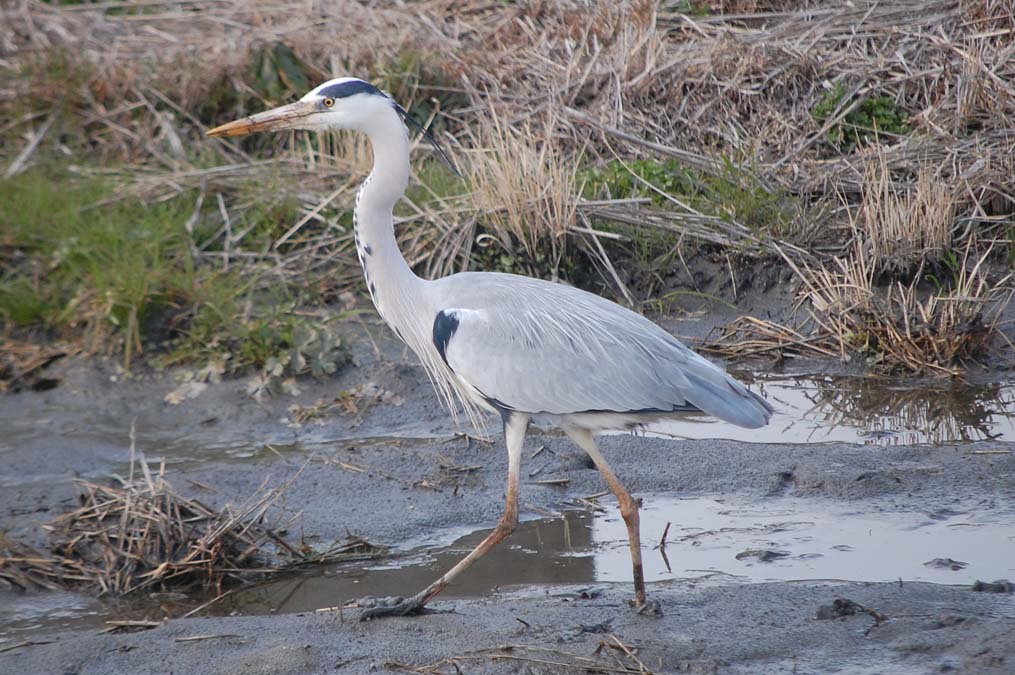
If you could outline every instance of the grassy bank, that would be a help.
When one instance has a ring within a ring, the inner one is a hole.
[[[1015,116],[1013,14],[1005,2],[906,2],[890,4],[636,2],[624,5],[414,3],[410,5],[339,3],[308,17],[288,2],[146,3],[55,5],[38,2],[3,9],[0,163],[4,168],[0,316],[7,345],[40,335],[70,339],[89,352],[119,354],[127,368],[142,353],[166,363],[223,362],[225,369],[318,370],[339,361],[334,332],[309,319],[352,307],[361,289],[350,229],[354,191],[371,162],[365,141],[349,135],[255,137],[238,143],[206,139],[205,128],[291,99],[326,77],[356,73],[385,87],[448,146],[467,178],[459,182],[418,148],[415,180],[397,215],[402,248],[420,273],[433,276],[463,269],[503,270],[568,280],[637,306],[657,306],[689,259],[704,254],[795,268],[805,322],[730,332],[726,353],[737,354],[734,341],[778,335],[773,351],[793,352],[792,332],[832,353],[861,352],[871,367],[946,374],[990,349],[1011,285],[1015,150],[1009,128]]]
[[[163,366],[178,363],[216,364],[219,371],[269,367],[279,375],[330,372],[345,359],[340,338],[326,321],[314,321],[296,311],[304,305],[307,292],[299,283],[275,287],[269,267],[244,260],[245,247],[265,249],[290,214],[286,204],[263,201],[235,215],[225,230],[194,191],[183,191],[164,200],[149,202],[135,196],[117,195],[113,180],[70,175],[64,168],[38,165],[0,184],[0,199],[4,203],[6,227],[3,232],[4,267],[0,282],[0,311],[9,337],[71,339],[88,354],[120,354],[126,372],[139,355],[153,355],[152,365]]]

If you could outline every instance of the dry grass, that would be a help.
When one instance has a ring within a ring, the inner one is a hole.
[[[709,335],[699,349],[730,359],[766,357],[780,360],[797,356],[817,356],[836,357],[840,356],[837,346],[827,333],[817,333],[804,326],[794,328],[771,321],[748,316],[742,316],[722,328],[715,336]]]
[[[166,478],[164,464],[155,472],[141,456],[131,462],[129,475],[108,486],[79,479],[80,506],[45,525],[51,536],[51,552],[42,553],[0,537],[0,582],[23,589],[92,586],[102,594],[124,595],[148,588],[188,587],[193,585],[217,588],[230,581],[304,566],[373,558],[383,555],[384,550],[355,537],[322,551],[285,540],[285,524],[273,527],[266,524],[277,502],[299,473],[275,489],[263,485],[239,506],[218,510],[179,494]]]
[[[898,281],[880,287],[876,282],[878,270],[858,240],[852,256],[834,259],[830,267],[813,267],[787,260],[802,281],[801,301],[809,303],[811,326],[794,329],[764,321],[740,320],[705,348],[730,356],[767,354],[782,357],[796,354],[825,355],[836,353],[843,362],[864,358],[867,365],[890,372],[958,376],[966,362],[982,357],[999,334],[1000,315],[1012,297],[1012,274],[993,279],[986,264],[992,250],[977,254],[971,241],[944,287],[928,288],[917,283],[920,277],[907,284]]]
[[[566,235],[576,225],[578,204],[577,164],[563,154],[549,135],[539,138],[533,136],[533,129],[527,122],[511,128],[493,112],[475,128],[474,146],[479,149],[470,154],[470,175],[475,205],[480,211],[484,228],[498,238],[499,247],[530,262],[545,257],[545,265],[555,277],[565,251]],[[553,128],[548,126],[543,133],[548,135]]]
[[[636,300],[618,271],[616,242],[664,235],[685,255],[692,241],[766,257],[779,248],[798,263],[819,316],[832,306],[881,313],[885,339],[893,339],[891,313],[913,317],[936,338],[927,343],[902,326],[896,332],[912,347],[928,348],[928,364],[962,360],[982,340],[963,337],[952,348],[936,342],[944,332],[978,322],[976,310],[1006,297],[1003,292],[962,301],[964,291],[986,290],[984,250],[1011,251],[1015,197],[1015,86],[1015,12],[1003,0],[904,0],[895,3],[709,2],[690,15],[648,0],[590,6],[582,2],[482,3],[435,0],[406,4],[337,2],[306,11],[291,2],[139,2],[62,6],[28,0],[0,8],[0,107],[5,113],[0,151],[9,172],[56,155],[69,164],[97,157],[129,164],[115,175],[125,192],[144,193],[154,202],[196,188],[207,205],[221,198],[223,221],[251,203],[243,191],[275,170],[285,177],[278,188],[298,202],[297,215],[270,249],[250,250],[239,237],[228,251],[198,251],[199,264],[260,265],[262,283],[307,283],[329,300],[360,281],[350,233],[341,218],[369,161],[364,141],[350,136],[261,138],[240,144],[204,139],[205,128],[298,95],[300,83],[348,73],[373,78],[421,118],[431,117],[467,174],[469,194],[435,187],[428,177],[397,223],[403,248],[416,268],[433,275],[475,266],[496,267],[500,255],[524,259],[522,269],[554,277],[570,254],[580,251],[615,291]],[[750,180],[738,181],[795,201],[794,223],[777,230],[745,223],[737,204],[720,204],[705,213],[683,194],[642,185],[663,207],[616,196],[608,204],[580,199],[576,170],[615,160],[673,158],[701,175],[727,180],[731,170]],[[950,256],[970,264],[949,297],[930,301],[909,284],[876,290],[881,277],[910,279]],[[280,45],[291,48],[294,66],[270,60]],[[865,263],[851,257],[859,244]]]
[[[22,591],[41,590],[54,590],[66,587],[71,584],[88,582],[95,577],[96,571],[77,561],[58,558],[11,539],[0,531],[0,587],[6,590],[15,589]]]
[[[660,672],[662,665],[660,661],[653,665],[647,664],[639,646],[625,644],[617,635],[609,634],[602,638],[591,656],[559,649],[523,644],[511,644],[450,656],[430,664],[416,665],[393,661],[384,662],[384,667],[393,671],[423,675],[450,675],[466,672],[470,663],[504,663],[533,672],[578,673],[597,673],[602,674],[619,673],[649,675]],[[681,663],[685,670],[711,672],[715,666],[714,662],[706,660],[688,660]]]
[[[802,283],[799,302],[808,306],[810,320],[795,328],[752,317],[742,317],[725,327],[717,336],[707,339],[702,349],[728,358],[765,357],[780,359],[797,356],[837,357],[845,363],[861,359],[874,370],[911,374],[959,376],[966,365],[983,357],[999,335],[1002,313],[1012,299],[1012,273],[992,276],[987,263],[991,255],[991,247],[979,252],[973,240],[966,243],[963,258],[954,260],[950,277],[927,282],[919,271],[908,284],[898,281],[879,286],[877,282],[881,275],[876,250],[863,245],[864,238],[857,235],[851,255],[834,258],[828,266],[807,265],[785,258]]]
[[[45,368],[57,360],[72,354],[77,350],[72,345],[58,343],[46,344],[5,338],[0,335],[0,343],[4,344],[0,352],[0,394],[25,389],[40,391],[56,385],[58,381],[45,375]]]
[[[712,4],[706,16],[662,11],[652,2],[597,6],[593,12],[581,3],[533,3],[517,6],[428,1],[411,6],[338,3],[310,18],[287,3],[192,2],[184,12],[171,3],[65,8],[32,1],[4,11],[3,41],[10,56],[1,64],[11,74],[0,96],[6,106],[34,104],[8,126],[22,133],[38,127],[47,108],[84,117],[87,132],[106,151],[174,170],[186,164],[177,151],[190,147],[205,126],[270,103],[249,70],[265,45],[290,44],[308,80],[349,73],[375,76],[405,102],[426,104],[430,98],[455,95],[457,106],[443,115],[453,131],[484,120],[501,140],[520,136],[538,156],[610,158],[609,143],[620,144],[625,154],[669,150],[700,170],[716,170],[716,154],[750,163],[770,183],[803,195],[860,195],[868,148],[861,143],[845,154],[828,144],[824,135],[874,96],[886,97],[908,112],[913,133],[900,138],[881,130],[891,147],[886,166],[902,187],[915,185],[922,166],[939,168],[938,180],[956,187],[956,218],[996,215],[996,208],[1012,201],[1012,139],[1003,122],[1015,109],[1010,9],[999,3],[906,0],[900,3],[831,7],[786,2],[778,12]],[[350,153],[297,140],[286,144],[288,157],[301,163]],[[815,118],[813,109],[838,84],[849,94],[824,123]],[[246,153],[233,145],[201,140],[200,145],[227,160],[248,160]],[[549,235],[568,225],[566,214],[545,212]],[[485,145],[489,135],[476,134],[480,146],[512,162],[518,155]],[[79,62],[65,63],[70,53],[82,55]]]
[[[928,291],[918,287],[916,279],[907,285],[897,281],[881,288],[876,284],[877,270],[867,252],[858,244],[849,258],[834,258],[834,267],[814,268],[792,264],[803,283],[802,295],[810,304],[817,332],[837,344],[840,356],[845,362],[857,355],[866,356],[867,363],[885,369],[919,373],[958,374],[964,362],[981,357],[996,335],[1000,313],[1012,298],[1011,273],[999,279],[990,279],[986,264],[990,251],[977,253],[971,240],[947,287]]]
[[[882,156],[880,161],[875,161],[867,170],[854,236],[859,238],[866,250],[864,256],[877,274],[892,273],[907,275],[929,263],[939,263],[943,255],[952,249],[955,201],[948,186],[941,181],[935,179],[927,167],[922,168],[913,187],[899,189],[893,188],[890,174]]]
[[[181,497],[166,480],[163,469],[153,474],[142,458],[140,465],[143,477],[136,481],[129,479],[121,485],[108,486],[86,481],[77,482],[82,491],[79,508],[49,523],[48,529],[58,542],[53,549],[65,558],[80,560],[96,571],[94,579],[103,594],[123,595],[154,585],[185,585],[195,582],[211,585],[229,575],[260,564],[254,556],[273,540],[267,529],[255,525],[277,498],[274,490],[261,490],[236,513],[219,513],[194,500]]]

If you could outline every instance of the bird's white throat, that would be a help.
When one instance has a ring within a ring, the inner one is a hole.
[[[374,167],[357,194],[354,216],[354,224],[357,252],[364,271],[367,286],[376,307],[383,318],[402,336],[405,330],[405,311],[419,300],[419,288],[422,282],[410,269],[398,246],[393,227],[393,207],[404,193],[409,181],[409,141],[407,131],[394,109],[389,108],[374,117],[365,130],[371,141],[374,158]]]

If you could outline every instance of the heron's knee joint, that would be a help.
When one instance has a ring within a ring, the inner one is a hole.
[[[639,518],[639,501],[632,499],[624,500],[620,505],[620,511],[625,522],[637,522]]]
[[[518,521],[517,515],[511,516],[506,514],[498,523],[495,529],[497,532],[503,536],[509,535],[515,531],[517,527]]]

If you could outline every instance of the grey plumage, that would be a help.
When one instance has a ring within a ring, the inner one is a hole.
[[[604,413],[601,428],[610,428],[610,413],[626,414],[629,424],[655,420],[669,413],[697,409],[738,425],[755,429],[765,424],[773,410],[769,404],[710,362],[696,354],[650,320],[600,297],[568,286],[513,275],[489,273],[462,273],[431,282],[431,292],[444,313],[454,314],[459,324],[445,347],[446,361],[455,376],[480,394],[514,410],[551,418],[583,413]]]
[[[495,529],[463,559],[431,585],[409,598],[364,612],[363,617],[416,613],[465,569],[510,534],[517,524],[520,468],[525,431],[534,417],[557,425],[589,455],[616,496],[629,533],[636,603],[644,610],[648,606],[641,560],[638,505],[606,462],[592,434],[605,429],[624,429],[696,409],[750,429],[767,423],[773,411],[767,402],[646,318],[598,296],[567,286],[510,274],[463,273],[432,281],[416,277],[401,254],[394,235],[392,208],[405,192],[409,176],[409,144],[406,121],[422,129],[405,111],[375,87],[355,78],[340,78],[322,84],[297,102],[211,129],[212,136],[231,136],[276,129],[354,129],[370,136],[375,166],[359,191],[354,212],[355,242],[371,296],[380,316],[418,356],[438,395],[455,414],[457,401],[473,424],[481,426],[481,409],[501,413],[509,462],[505,513]],[[427,130],[422,130],[446,163],[452,164]]]

